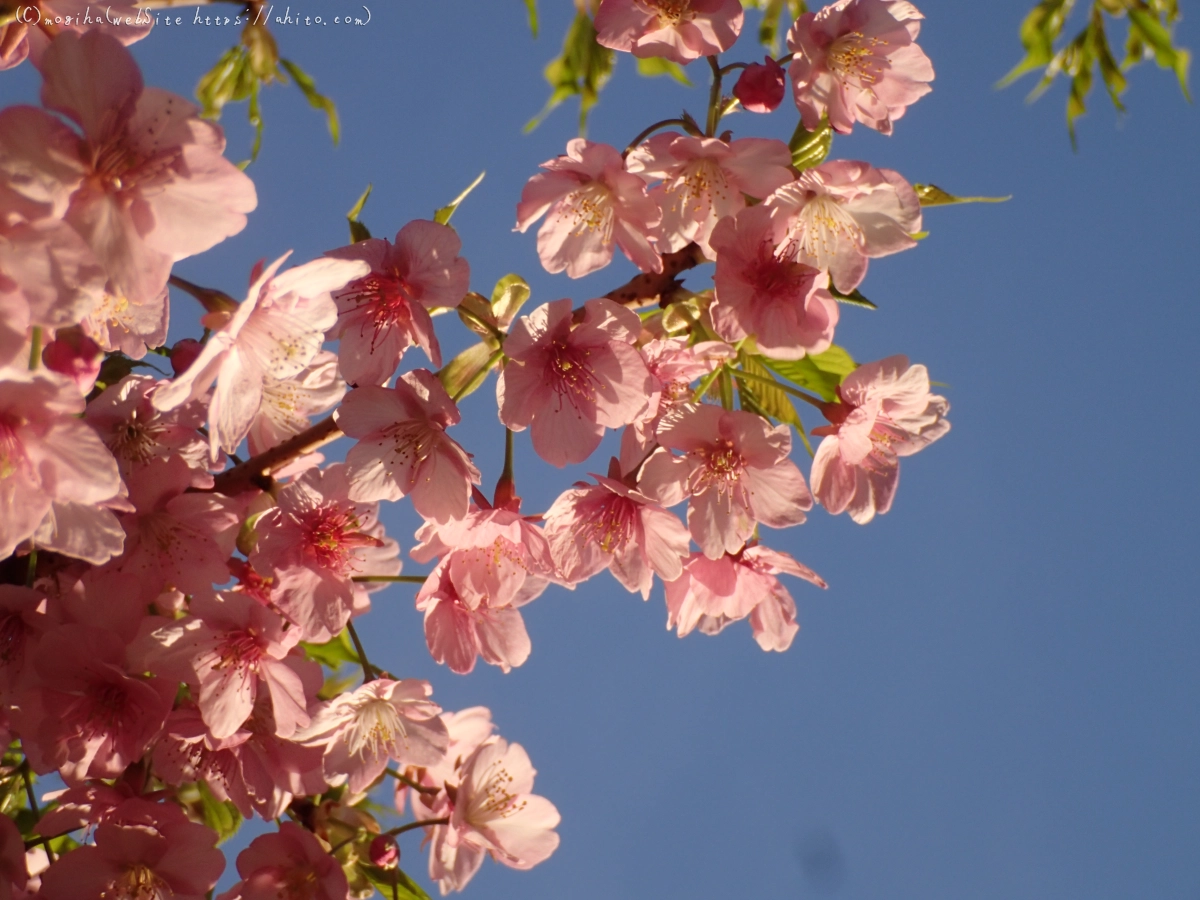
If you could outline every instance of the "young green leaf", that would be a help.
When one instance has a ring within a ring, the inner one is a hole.
[[[473,190],[481,183],[485,176],[486,172],[481,172],[466,188],[447,205],[436,210],[434,214],[434,220],[440,224],[448,224],[451,218],[458,207]]]
[[[497,359],[496,352],[485,343],[478,343],[464,350],[442,368],[437,374],[443,386],[452,398],[459,399],[474,391],[482,383],[491,367]]]
[[[610,77],[614,63],[614,52],[599,45],[596,40],[596,30],[587,12],[579,12],[566,34],[561,54],[550,62],[544,70],[545,78],[552,88],[551,96],[542,110],[524,128],[525,132],[533,131],[558,105],[573,96],[580,96],[580,133],[584,132],[588,113],[598,100],[600,92]]]
[[[280,59],[280,64],[291,76],[311,106],[325,112],[330,133],[335,146],[340,140],[340,123],[334,102],[317,91],[315,81],[296,64],[286,59]]]
[[[683,67],[676,63],[663,57],[649,57],[637,59],[637,68],[639,75],[645,77],[668,76],[683,85],[690,87],[692,84]]]
[[[773,371],[799,386],[812,391],[827,401],[834,401],[837,397],[836,390],[846,376],[858,366],[843,348],[834,345],[821,354],[809,355],[794,361],[763,359],[763,363]]]
[[[537,5],[537,0],[524,0],[527,11],[530,30],[533,38],[537,39],[539,30],[539,19]]]
[[[803,432],[803,425],[788,394],[779,388],[757,381],[748,381],[737,379],[738,395],[744,401],[748,399],[756,412],[763,413],[779,422],[791,425]],[[743,352],[739,354],[739,368],[748,374],[775,381],[772,374],[761,362],[761,358]]]
[[[788,145],[792,152],[793,166],[801,170],[819,165],[827,159],[831,150],[834,132],[828,122],[823,121],[814,133],[805,129],[802,123],[798,124]]]
[[[828,289],[830,293],[837,301],[845,304],[858,306],[874,310],[879,307],[867,298],[857,289],[848,294],[841,293],[831,284]]]
[[[372,238],[371,234],[366,226],[360,221],[359,217],[373,189],[373,185],[369,183],[352,208],[347,212],[346,217],[348,222],[351,241],[355,243]]]
[[[504,275],[496,284],[491,295],[491,302],[495,318],[501,322],[510,322],[531,294],[530,287],[521,276],[514,274]]]
[[[953,195],[934,184],[914,184],[913,187],[917,195],[922,207],[968,203],[995,203],[1004,202],[1011,199],[1011,195],[1003,197],[990,197],[980,196],[960,197]]]

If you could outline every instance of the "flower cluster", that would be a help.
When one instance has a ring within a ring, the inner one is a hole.
[[[389,240],[365,237],[294,266],[286,253],[250,272],[244,300],[173,276],[172,265],[240,232],[257,201],[252,180],[224,158],[224,135],[183,98],[147,86],[124,43],[104,28],[2,26],[0,68],[31,58],[42,76],[41,105],[0,110],[0,727],[8,745],[0,770],[26,783],[30,814],[0,821],[0,895],[51,899],[210,897],[226,863],[216,844],[237,817],[284,821],[236,857],[237,882],[221,899],[365,897],[402,886],[397,835],[424,831],[431,878],[444,893],[463,889],[487,857],[518,870],[544,862],[558,846],[558,809],[533,792],[534,770],[525,749],[496,735],[489,710],[443,711],[426,681],[396,676],[369,660],[354,625],[388,583],[412,582],[430,655],[454,673],[470,673],[479,659],[508,672],[533,652],[522,610],[553,584],[570,588],[606,571],[645,600],[662,581],[668,629],[713,634],[744,619],[763,650],[786,651],[798,632],[796,603],[779,575],[827,586],[808,566],[764,544],[762,530],[802,525],[815,504],[864,524],[894,505],[900,461],[947,433],[947,400],[931,393],[928,371],[899,355],[857,367],[835,342],[842,300],[853,299],[871,260],[915,247],[923,219],[917,193],[896,171],[795,153],[807,135],[865,124],[886,134],[933,76],[915,42],[920,13],[900,0],[845,0],[799,18],[788,35],[789,59],[719,66],[744,24],[739,0],[602,0],[594,21],[602,46],[683,64],[707,55],[716,80],[704,130],[690,115],[651,126],[625,151],[579,138],[526,184],[516,210],[521,232],[542,218],[536,250],[546,270],[577,278],[610,264],[616,246],[644,273],[603,298],[548,300],[521,314],[529,286],[510,275],[487,298],[473,291],[459,236],[442,221],[409,221]],[[453,437],[461,401],[495,372],[497,412],[505,430],[503,473],[489,497],[474,456]],[[534,453],[555,468],[588,462],[610,435],[612,459],[538,513],[521,509],[513,444],[526,429]],[[786,62],[802,124],[793,143],[717,133],[724,114],[777,109],[785,89]],[[408,555],[426,572],[402,576],[401,545],[384,532],[379,505],[407,498],[423,521]],[[453,309],[480,341],[444,364],[433,317]],[[166,345],[172,286],[202,305],[193,334]],[[386,781],[407,823],[388,828],[367,796]],[[685,290],[678,275],[712,261],[711,287]],[[170,362],[171,378],[131,372],[148,353]],[[54,774],[67,786],[36,801],[34,777]],[[342,461],[327,462],[320,447],[339,436],[351,439]],[[793,399],[819,410],[827,424],[806,430]],[[821,436],[806,477],[792,451]],[[401,366],[415,344],[430,368]],[[721,78],[742,69],[731,97],[721,95]]]

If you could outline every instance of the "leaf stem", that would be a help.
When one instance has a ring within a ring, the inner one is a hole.
[[[376,679],[376,669],[368,660],[363,644],[352,623],[348,621],[347,628],[359,657],[362,667],[364,675],[364,685]]]
[[[356,583],[374,583],[378,582],[395,583],[403,583],[424,584],[428,576],[420,575],[397,575],[393,576],[383,575],[366,575],[362,576],[353,576],[352,581]]]
[[[419,828],[445,824],[449,823],[450,819],[448,816],[433,819],[416,821],[404,824],[391,829],[382,833],[397,836],[405,832]]]
[[[391,768],[387,768],[384,772],[417,792],[435,794],[440,793],[442,789],[433,786],[423,785],[409,778],[395,769]]]

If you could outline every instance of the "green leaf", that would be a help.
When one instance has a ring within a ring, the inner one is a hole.
[[[934,184],[914,184],[913,187],[917,195],[922,207],[968,203],[995,203],[1004,202],[1011,199],[1011,195],[1003,197],[989,197],[981,196],[959,197],[951,194]]]
[[[280,63],[291,76],[311,106],[325,112],[330,133],[335,146],[340,140],[340,124],[335,105],[332,100],[317,91],[315,81],[296,64],[286,59],[280,59]]]
[[[434,214],[434,221],[440,224],[448,224],[452,216],[458,207],[473,190],[476,187],[481,183],[485,176],[486,172],[481,172],[464,190],[447,205],[436,210]]]
[[[453,398],[460,399],[477,389],[486,377],[491,362],[496,352],[485,343],[480,343],[467,348],[448,363],[436,374],[449,395]]]
[[[346,217],[348,222],[351,241],[355,243],[372,238],[368,228],[358,219],[373,189],[373,184],[369,183],[352,208],[347,212]]]
[[[848,294],[844,294],[840,292],[831,284],[828,289],[830,294],[839,302],[851,305],[859,306],[873,310],[878,309],[877,305],[868,299],[857,289]]]
[[[529,26],[533,38],[537,39],[539,30],[539,19],[537,5],[537,0],[524,0],[528,15]]]
[[[1132,6],[1128,9],[1131,35],[1136,32],[1141,40],[1153,51],[1157,63],[1160,67],[1174,71],[1185,97],[1190,100],[1190,95],[1187,85],[1187,79],[1190,62],[1190,54],[1185,48],[1175,48],[1169,29],[1158,18],[1155,14],[1143,8]]]
[[[239,45],[231,48],[222,55],[212,69],[200,78],[195,91],[195,95],[201,106],[201,115],[207,118],[218,119],[225,104],[235,98],[239,82],[247,65],[246,49]]]
[[[215,798],[204,781],[200,781],[195,784],[199,792],[200,804],[200,810],[205,824],[216,832],[218,836],[218,843],[223,842],[236,833],[240,826],[242,818],[239,812],[231,801],[220,801]]]
[[[529,298],[532,290],[521,276],[514,274],[509,274],[502,277],[496,284],[491,295],[491,302],[495,318],[501,322],[509,322]]]
[[[377,889],[385,900],[392,900],[393,896],[401,900],[430,900],[429,895],[401,869],[386,869],[359,861],[358,868]]]
[[[614,63],[614,52],[599,45],[596,40],[596,32],[591,19],[585,12],[579,12],[566,34],[561,54],[545,67],[544,76],[553,89],[551,95],[541,112],[525,125],[525,132],[533,131],[553,109],[572,96],[580,96],[580,133],[584,132],[588,113],[598,100],[600,92],[610,77]]]
[[[779,388],[758,382],[737,380],[739,396],[744,402],[748,398],[754,411],[764,414],[780,422],[791,425],[803,431],[803,425],[788,394]],[[748,374],[774,380],[770,372],[761,362],[761,358],[743,352],[739,354],[740,368]]]
[[[825,161],[830,154],[833,138],[833,130],[827,121],[823,121],[815,132],[810,132],[805,129],[802,123],[798,124],[789,144],[792,153],[793,165],[801,170],[819,165]]]
[[[646,77],[668,76],[685,86],[691,88],[692,84],[682,66],[663,57],[649,57],[637,59],[637,68],[639,75]]]
[[[763,359],[763,363],[776,373],[797,385],[812,391],[828,401],[834,401],[837,397],[836,390],[846,376],[858,366],[843,348],[834,345],[821,354],[809,355],[794,361]]]
[[[1030,71],[1047,66],[1054,57],[1053,43],[1060,34],[1076,0],[1043,0],[1025,17],[1020,30],[1020,39],[1026,51],[1026,57],[998,83],[997,87],[1005,87]]]
[[[335,670],[346,664],[360,665],[360,660],[349,636],[348,630],[343,630],[340,634],[327,642],[319,644],[304,642],[300,644],[307,658]]]

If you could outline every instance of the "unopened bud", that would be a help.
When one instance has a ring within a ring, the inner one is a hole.
[[[371,863],[381,868],[389,869],[397,866],[400,858],[400,850],[394,836],[389,834],[379,834],[371,842],[368,853]]]
[[[747,111],[759,113],[770,113],[780,105],[785,93],[784,69],[773,59],[767,56],[762,64],[751,64],[744,69],[733,90],[733,94]]]
[[[191,366],[203,350],[203,346],[199,341],[189,338],[185,338],[178,341],[171,349],[169,357],[175,376],[180,376]]]

